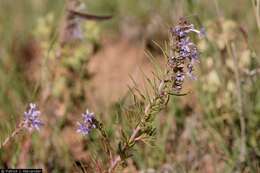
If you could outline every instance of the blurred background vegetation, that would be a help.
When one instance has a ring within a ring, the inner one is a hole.
[[[196,73],[199,80],[186,82],[184,90],[192,93],[182,97],[173,97],[167,109],[158,115],[155,122],[157,133],[150,145],[141,144],[135,147],[134,155],[119,172],[159,172],[166,173],[199,172],[212,173],[235,172],[260,173],[260,82],[259,78],[260,28],[260,5],[258,0],[237,0],[233,1],[219,0],[83,0],[87,12],[99,15],[113,14],[113,19],[103,22],[86,21],[82,23],[85,38],[77,46],[68,50],[59,57],[58,37],[61,23],[65,10],[65,0],[0,0],[0,141],[4,140],[13,130],[23,115],[24,110],[29,102],[36,102],[40,107],[45,125],[41,132],[31,134],[25,133],[19,136],[0,152],[0,167],[23,168],[43,168],[45,172],[81,172],[81,166],[88,172],[93,172],[93,160],[106,163],[106,159],[102,154],[102,144],[97,143],[99,135],[94,133],[85,139],[75,132],[75,122],[80,119],[81,113],[87,108],[95,112],[105,125],[114,146],[118,143],[121,128],[129,126],[126,118],[129,102],[128,85],[132,85],[130,75],[144,91],[143,73],[151,77],[153,69],[148,57],[152,55],[158,64],[163,64],[163,54],[153,41],[164,47],[168,40],[169,27],[175,25],[179,17],[185,16],[198,27],[205,27],[207,35],[205,39],[197,41],[201,57]]]

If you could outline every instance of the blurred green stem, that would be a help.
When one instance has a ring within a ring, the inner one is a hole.
[[[236,51],[235,44],[232,42],[230,46],[231,46],[231,53],[233,60],[234,64],[235,76],[237,91],[237,95],[238,111],[240,123],[241,133],[241,140],[240,153],[240,157],[239,155],[240,162],[244,162],[246,157],[246,126],[244,114],[243,105],[243,101],[241,87],[240,77],[238,63],[238,59]]]
[[[252,3],[255,15],[256,19],[257,26],[259,31],[260,31],[260,0],[252,0]]]
[[[214,4],[216,9],[216,12],[219,19],[221,16],[219,5],[217,1],[218,0],[214,0]]]
[[[0,150],[7,145],[8,142],[12,139],[19,133],[22,131],[23,127],[23,123],[19,123],[19,124],[16,128],[12,133],[11,135],[7,137],[1,145],[0,148]]]

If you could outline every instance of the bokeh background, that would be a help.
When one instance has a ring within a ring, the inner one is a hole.
[[[80,24],[84,31],[81,42],[62,53],[58,43],[61,22],[65,14],[65,0],[0,0],[0,138],[1,142],[13,131],[21,119],[28,103],[35,102],[39,105],[45,125],[41,131],[30,133],[26,132],[19,135],[0,151],[0,168],[43,168],[44,172],[81,172],[82,167],[88,172],[93,172],[93,161],[97,159],[100,164],[106,163],[98,133],[93,133],[85,138],[75,132],[76,122],[81,118],[81,114],[88,107],[103,122],[115,149],[120,138],[120,129],[129,126],[125,113],[131,103],[128,90],[133,84],[133,78],[142,92],[146,89],[145,76],[152,77],[154,68],[151,58],[163,68],[165,59],[157,44],[163,48],[167,47],[170,27],[175,25],[180,17],[184,16],[198,28],[204,27],[207,33],[205,39],[195,39],[201,53],[200,62],[196,68],[197,81],[185,81],[184,92],[191,91],[188,95],[181,97],[172,97],[167,108],[158,114],[154,124],[157,128],[156,136],[148,144],[140,143],[134,148],[133,157],[117,172],[132,173],[138,172],[147,173],[194,173],[226,173],[233,172],[260,173],[260,63],[259,57],[260,49],[260,0],[110,0],[83,0],[86,12],[99,15],[113,15],[112,19],[104,22],[84,21]],[[244,143],[245,151],[240,149]]]

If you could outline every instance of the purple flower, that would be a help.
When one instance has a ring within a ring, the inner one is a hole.
[[[93,112],[89,112],[87,109],[86,112],[82,114],[82,118],[83,116],[84,123],[92,123],[94,119],[94,113]]]
[[[89,133],[91,129],[86,126],[85,123],[76,122],[78,123],[76,124],[80,127],[77,128],[77,132],[83,134],[81,135],[85,135],[89,134]]]
[[[198,61],[199,55],[198,51],[196,47],[195,47],[191,49],[190,60],[193,64],[195,60],[197,63],[199,60]]]
[[[176,75],[176,80],[179,82],[183,82],[184,81],[185,75],[183,73],[177,72]]]
[[[188,22],[185,18],[181,18],[178,25],[172,28],[171,29],[171,33],[173,38],[172,40],[171,38],[173,47],[172,48],[174,55],[170,58],[168,59],[168,63],[170,67],[172,72],[171,74],[171,78],[173,83],[172,88],[178,92],[180,92],[181,91],[185,76],[188,76],[193,80],[197,78],[193,75],[193,67],[195,63],[195,62],[199,62],[199,55],[198,50],[195,44],[190,40],[189,33],[194,32],[200,36],[198,37],[201,37],[205,35],[205,29],[203,28],[200,30],[195,29],[194,25]]]
[[[197,79],[195,75],[191,72],[193,72],[193,65],[191,63],[187,65],[187,70],[188,68],[187,75],[191,78],[189,79],[196,80]]]
[[[182,51],[190,52],[190,47],[192,44],[189,40],[188,38],[184,39],[180,39],[182,40],[178,43]]]
[[[176,26],[173,30],[172,28],[172,32],[173,32],[180,37],[184,37],[188,34],[187,33],[186,31],[181,29],[181,28],[177,26],[177,28]]]
[[[90,133],[90,131],[94,128],[96,128],[95,121],[94,113],[90,112],[87,109],[86,112],[82,114],[83,120],[83,122],[82,123],[78,122],[77,121],[78,129],[77,127],[77,132],[83,134],[81,135],[86,135]]]
[[[40,130],[40,127],[44,125],[43,124],[39,118],[39,117],[41,113],[37,108],[37,105],[33,103],[30,103],[29,106],[28,110],[25,112],[24,113],[24,127],[28,129],[30,131],[34,130],[32,129]]]

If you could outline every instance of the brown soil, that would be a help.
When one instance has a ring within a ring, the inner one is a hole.
[[[89,65],[89,72],[95,75],[90,82],[89,93],[90,99],[92,103],[101,104],[106,106],[110,103],[118,100],[118,99],[126,94],[128,90],[128,86],[133,86],[133,81],[132,83],[131,77],[135,80],[138,85],[142,88],[144,83],[144,74],[150,78],[153,70],[153,66],[149,59],[145,54],[144,44],[138,43],[134,43],[126,41],[119,40],[114,42],[110,41],[103,43],[103,49],[91,58]]]

